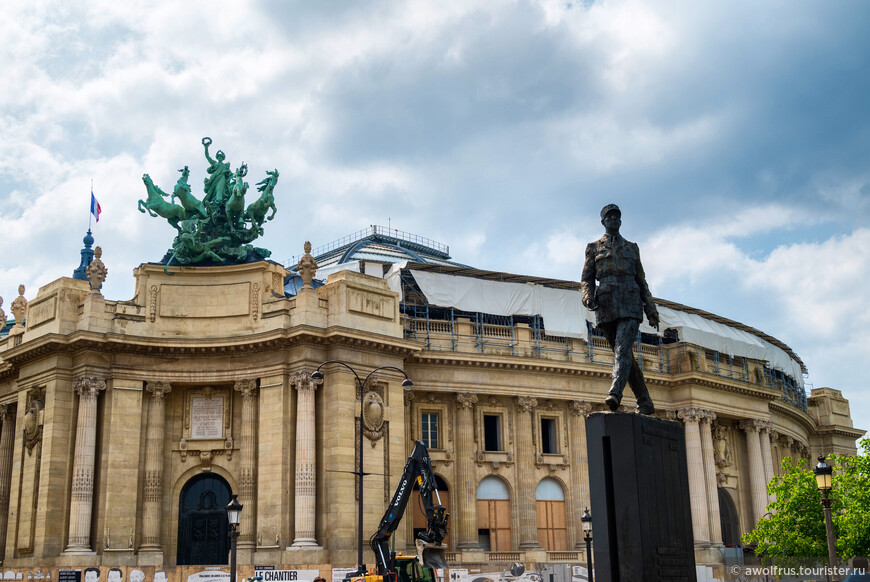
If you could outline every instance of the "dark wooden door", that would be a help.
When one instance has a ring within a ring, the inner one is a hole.
[[[230,487],[221,477],[214,475],[198,475],[190,480],[182,490],[179,503],[178,554],[177,564],[182,565],[222,565],[228,563],[229,546],[227,513],[225,508],[231,497]]]

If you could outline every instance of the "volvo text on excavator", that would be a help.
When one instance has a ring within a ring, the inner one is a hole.
[[[449,515],[441,502],[427,448],[422,442],[416,440],[414,448],[406,463],[404,470],[395,492],[377,530],[370,538],[370,546],[375,555],[376,572],[368,575],[362,572],[347,576],[351,582],[436,582],[434,568],[447,568],[442,541],[447,535],[447,523]],[[414,487],[414,480],[418,484],[421,499],[427,520],[427,530],[417,534],[415,541],[417,556],[396,555],[391,549],[390,540],[404,514]]]

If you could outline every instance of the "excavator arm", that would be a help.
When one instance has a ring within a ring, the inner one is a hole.
[[[395,492],[377,530],[370,540],[370,545],[375,557],[379,573],[384,577],[388,573],[395,573],[397,568],[395,556],[390,547],[389,541],[401,521],[412,493],[415,479],[419,486],[420,494],[427,520],[427,531],[419,533],[415,542],[418,553],[418,559],[424,566],[432,568],[447,568],[442,542],[447,534],[447,522],[449,517],[441,503],[426,445],[416,440],[414,448],[406,463],[403,473]]]

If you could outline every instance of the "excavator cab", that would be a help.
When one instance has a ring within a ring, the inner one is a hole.
[[[398,582],[437,582],[433,568],[422,565],[418,560],[418,558],[413,556],[401,556],[396,556],[396,570],[398,574]]]

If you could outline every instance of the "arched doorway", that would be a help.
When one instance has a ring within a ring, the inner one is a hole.
[[[739,521],[736,507],[730,494],[724,488],[718,488],[718,493],[720,512],[720,517],[722,538],[724,546],[734,546],[740,543]]]
[[[481,548],[487,551],[512,551],[510,520],[510,497],[508,487],[500,478],[493,476],[487,476],[480,483],[477,490],[478,538]]]
[[[231,498],[231,489],[228,483],[220,476],[210,473],[195,475],[184,485],[179,498],[179,510],[177,560],[178,565],[216,565],[227,564],[229,548],[227,514],[225,509]]]
[[[420,531],[425,532],[429,523],[424,512],[419,490],[419,485],[415,480],[411,502],[413,505],[413,528],[414,540]],[[440,499],[440,504],[446,508],[446,512],[450,515],[449,492],[447,484],[439,475],[435,475],[435,481]],[[448,534],[443,541],[444,545],[450,548],[450,527],[454,523],[452,514],[448,526]],[[438,504],[438,502],[433,493],[433,503]]]
[[[561,485],[557,480],[547,476],[539,482],[536,489],[536,508],[538,535],[538,543],[548,551],[564,551],[568,549],[566,512],[564,491]]]

